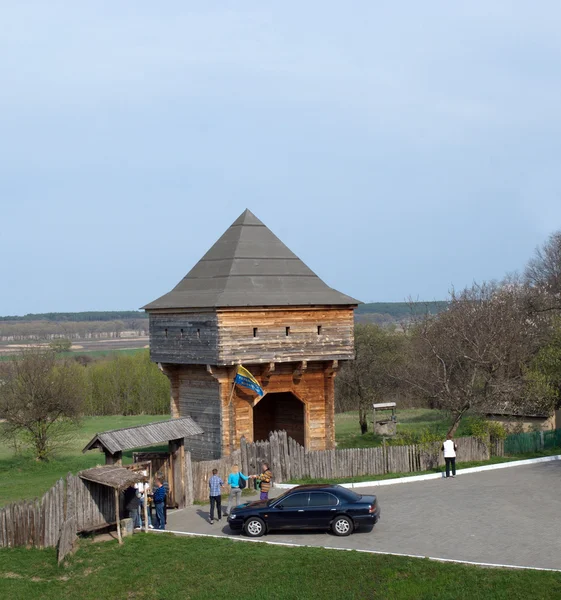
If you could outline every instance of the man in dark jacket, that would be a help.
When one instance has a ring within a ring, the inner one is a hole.
[[[165,519],[164,512],[166,496],[166,492],[165,488],[160,480],[156,478],[155,481],[155,487],[153,493],[153,501],[155,506],[156,514],[156,529],[165,529]]]
[[[140,503],[139,498],[137,494],[137,490],[134,486],[130,486],[130,487],[126,489],[124,496],[125,509],[127,512],[133,523],[133,527],[136,528],[140,527],[139,509]]]

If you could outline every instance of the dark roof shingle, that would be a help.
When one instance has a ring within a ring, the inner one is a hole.
[[[230,227],[172,291],[143,307],[147,310],[183,308],[205,308],[265,306],[358,305],[359,301],[329,287],[253,214],[247,209]]]

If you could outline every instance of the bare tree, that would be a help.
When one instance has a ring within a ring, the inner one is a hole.
[[[358,409],[360,426],[362,435],[368,431],[368,416],[371,412],[373,403],[382,399],[396,388],[396,378],[389,377],[391,370],[395,368],[402,356],[401,348],[404,342],[403,335],[373,324],[357,324],[355,328],[355,343],[356,355],[355,360],[347,362],[336,379],[338,401],[345,403],[346,407]]]
[[[83,393],[83,388],[81,375],[82,367],[70,360],[57,360],[53,350],[29,349],[4,364],[0,389],[0,414],[6,419],[5,428],[8,435],[19,436],[32,447],[36,458],[40,460],[46,460],[54,448],[69,439],[80,416]]]
[[[556,310],[561,310],[561,230],[551,235],[541,248],[537,248],[533,258],[529,261],[525,271],[525,281],[531,290],[530,300],[533,312],[540,312]]]
[[[481,412],[492,409],[510,410],[523,408],[527,410],[550,409],[551,398],[546,394],[541,394],[539,386],[528,384],[527,367],[538,348],[543,335],[540,321],[528,317],[523,288],[514,281],[506,285],[487,283],[480,285],[475,284],[459,293],[452,292],[448,309],[437,316],[426,315],[415,324],[411,331],[408,360],[399,377],[408,384],[411,391],[426,399],[433,399],[438,406],[451,412],[453,420],[450,432],[454,433],[466,411]]]

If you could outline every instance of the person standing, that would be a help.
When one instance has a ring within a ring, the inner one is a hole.
[[[157,472],[156,476],[161,482],[165,490],[166,496],[166,501],[164,504],[164,520],[166,524],[167,522],[167,507],[168,499],[170,498],[169,489],[169,484],[167,480],[162,472]]]
[[[129,518],[132,520],[133,528],[139,528],[140,524],[139,511],[140,501],[136,487],[130,485],[126,490],[124,495],[124,499],[125,509],[128,513]]]
[[[161,530],[165,529],[165,517],[164,513],[166,496],[166,491],[160,479],[156,478],[155,481],[155,488],[153,492],[153,498],[156,514],[156,528]]]
[[[140,482],[135,484],[139,497],[139,526],[142,527],[144,518],[144,503],[148,501],[149,483],[147,482]],[[148,522],[147,524],[148,528],[153,529],[151,517],[151,509],[149,505],[147,505],[147,510],[146,510]],[[147,473],[142,472],[146,477]]]
[[[450,469],[452,469],[452,477],[456,477],[456,457],[457,445],[454,441],[450,432],[442,446],[443,451],[446,465],[446,478],[450,478]]]
[[[218,475],[218,470],[213,468],[211,477],[209,480],[210,513],[209,518],[210,525],[214,523],[214,515],[215,507],[216,505],[217,517],[218,521],[220,521],[222,517],[221,508],[221,494],[224,484],[222,480]]]
[[[273,478],[273,474],[270,470],[268,463],[262,463],[262,473],[256,477],[259,483],[260,491],[260,500],[268,500],[268,496],[271,486],[271,482]]]
[[[241,502],[241,490],[246,486],[245,482],[250,478],[242,473],[236,463],[232,468],[231,472],[228,477],[228,485],[230,486],[230,490],[226,514],[230,514],[232,506],[237,507]]]

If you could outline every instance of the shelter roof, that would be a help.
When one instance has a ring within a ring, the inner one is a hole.
[[[85,452],[94,448],[105,450],[113,454],[119,451],[142,447],[177,439],[198,435],[205,433],[191,417],[182,417],[138,426],[118,429],[96,434],[83,450]]]
[[[145,310],[191,308],[216,308],[225,307],[342,305],[351,306],[359,304],[358,300],[334,290],[325,283],[249,210],[245,210],[183,279],[168,293],[143,307]]]
[[[83,479],[120,490],[141,481],[147,478],[141,473],[121,466],[113,465],[106,465],[93,468],[79,472],[78,476]]]

